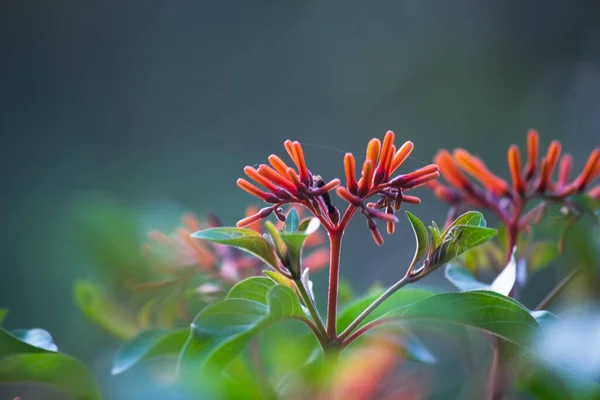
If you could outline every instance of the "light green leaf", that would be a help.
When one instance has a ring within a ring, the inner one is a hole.
[[[266,275],[277,284],[289,287],[289,288],[294,289],[294,285],[293,281],[284,276],[280,273],[279,272],[266,270],[262,272]]]
[[[560,320],[556,315],[551,312],[544,310],[537,310],[535,311],[531,311],[530,313],[535,319],[538,323],[542,329],[546,329],[554,324],[558,323]]]
[[[450,261],[469,249],[479,245],[489,240],[495,236],[498,231],[490,228],[465,225],[453,225],[446,231],[442,242],[437,248],[433,250],[429,258],[427,267],[430,269],[436,268]]]
[[[131,316],[119,305],[110,299],[93,283],[80,281],[76,283],[74,288],[76,304],[89,320],[113,335],[121,339],[128,339],[134,336],[138,331],[138,327],[135,322],[135,317]]]
[[[242,352],[250,340],[254,337],[264,328],[277,322],[293,318],[305,318],[306,316],[296,295],[290,288],[275,284],[271,279],[262,277],[254,277],[245,280],[233,287],[225,300],[207,307],[200,312],[193,321],[191,334],[180,355],[180,368],[191,368],[215,370],[221,370]]]
[[[477,227],[487,227],[486,222],[482,213],[477,211],[469,211],[456,218],[446,230],[442,236],[442,241],[446,237],[449,232],[454,226],[461,225]]]
[[[151,330],[142,332],[132,339],[122,344],[114,358],[111,373],[114,375],[121,373],[131,368],[140,362],[146,360],[156,357],[167,356],[176,356],[180,351],[189,336],[190,328],[186,328],[171,331]]]
[[[429,226],[429,230],[431,234],[433,245],[434,248],[438,247],[441,243],[442,239],[442,233],[435,221],[432,221],[432,226]]]
[[[415,235],[416,245],[415,253],[411,262],[411,266],[413,266],[426,255],[429,248],[429,239],[426,227],[424,225],[417,217],[406,210],[406,214],[410,222]]]
[[[489,285],[486,283],[480,281],[472,274],[470,270],[462,266],[450,263],[446,266],[445,273],[445,277],[457,288],[462,291],[485,290],[489,290]]]
[[[59,350],[58,349],[55,343],[54,345],[53,339],[49,332],[45,330],[37,328],[32,329],[22,329],[12,330],[10,334],[21,341],[33,346],[49,351],[55,351]]]
[[[285,226],[284,224],[283,230],[284,232],[289,233],[295,232],[298,230],[299,222],[299,218],[298,213],[295,208],[291,208],[286,217]]]
[[[6,309],[0,309],[0,327],[7,314],[8,314],[8,310]]]
[[[600,215],[598,213],[600,210],[600,201],[599,201],[587,194],[578,194],[580,195],[569,196],[568,200],[580,207],[584,212],[589,214],[595,217],[599,217]]]
[[[533,336],[539,332],[540,326],[525,307],[511,298],[489,291],[470,291],[465,292],[437,294],[417,303],[397,309],[386,314],[381,318],[398,318],[402,320],[418,320],[447,323],[480,329],[519,346],[528,347]]]
[[[435,294],[436,293],[422,289],[408,288],[404,288],[393,294],[370,314],[360,326],[381,316],[391,310],[410,305],[423,300]],[[377,290],[362,297],[354,301],[341,311],[338,315],[337,327],[340,332],[344,330],[370,305],[383,293],[383,290]]]
[[[560,254],[558,250],[557,244],[552,242],[535,242],[530,248],[528,252],[528,266],[531,272],[537,271],[542,269],[546,267],[558,258]]]
[[[218,227],[199,231],[192,234],[191,237],[199,239],[206,240],[211,242],[235,247],[255,255],[269,265],[277,268],[277,260],[270,243],[257,232],[249,229],[224,227]]]
[[[317,231],[320,226],[320,222],[317,218],[313,217],[312,217],[305,219],[299,224],[298,229],[299,232],[303,232],[308,235],[309,235]]]
[[[20,340],[5,330],[0,329],[0,385],[6,383],[19,383],[28,382],[45,384],[65,393],[75,400],[96,400],[101,398],[95,381],[84,365],[77,360],[61,353],[46,350]],[[20,331],[23,336],[31,336]]]

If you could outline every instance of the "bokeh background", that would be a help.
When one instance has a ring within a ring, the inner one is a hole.
[[[598,145],[600,133],[600,1],[378,1],[330,0],[280,1],[242,0],[165,2],[7,1],[0,3],[0,114],[1,234],[0,305],[11,310],[6,327],[43,327],[52,332],[60,348],[93,364],[112,399],[131,398],[131,376],[109,378],[109,358],[116,343],[86,322],[73,305],[72,285],[75,280],[97,276],[96,260],[89,251],[89,223],[102,220],[103,211],[117,209],[134,222],[140,243],[148,229],[175,227],[181,212],[215,213],[232,225],[255,200],[234,185],[244,166],[263,162],[270,153],[283,154],[283,141],[288,138],[302,141],[311,170],[328,178],[342,175],[343,152],[352,151],[360,158],[369,139],[394,129],[399,140],[414,140],[416,148],[406,167],[411,170],[429,162],[438,148],[464,147],[486,159],[491,168],[507,176],[506,149],[512,143],[523,144],[527,128],[538,128],[544,146],[556,137],[575,157],[575,169],[581,168],[591,147]],[[377,250],[359,219],[348,232],[342,274],[362,292],[372,280],[389,284],[399,277],[413,252],[413,234],[405,224]],[[446,208],[422,189],[423,204],[410,210],[425,221],[445,219]],[[101,228],[104,234],[114,228],[117,243],[136,251],[136,240],[120,242],[118,226]],[[325,273],[315,277],[323,299]],[[554,277],[551,273],[540,287],[549,287]]]

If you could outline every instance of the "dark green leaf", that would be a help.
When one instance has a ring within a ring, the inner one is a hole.
[[[231,361],[238,356],[252,338],[258,334],[262,329],[274,323],[292,318],[302,318],[306,317],[297,296],[290,288],[275,284],[270,278],[254,277],[245,280],[233,287],[225,300],[207,307],[198,314],[192,324],[192,332],[180,355],[180,363],[182,368],[190,368],[222,370]]]
[[[600,201],[599,201],[587,194],[578,194],[580,195],[575,195],[568,198],[569,201],[576,204],[583,211],[595,217],[599,217],[598,213],[600,210]]]
[[[424,225],[417,217],[406,210],[406,214],[410,222],[415,235],[416,245],[415,253],[412,260],[411,265],[414,265],[426,255],[429,247],[429,239],[426,227]]]
[[[0,383],[17,383],[30,382],[48,385],[68,395],[75,400],[99,400],[101,397],[94,379],[83,364],[79,361],[60,353],[19,353],[0,359]]]
[[[425,299],[433,295],[433,292],[421,289],[407,288],[398,291],[393,294],[369,315],[369,316],[360,326],[394,309],[407,306]],[[337,327],[340,332],[344,330],[370,305],[383,293],[383,290],[378,290],[356,300],[349,305],[342,311],[338,315]]]
[[[107,297],[100,289],[90,282],[77,282],[75,285],[75,297],[76,303],[85,316],[91,321],[108,332],[121,339],[128,339],[134,336],[138,331],[138,327],[135,322],[135,318],[131,316],[120,306]]]
[[[283,230],[284,232],[289,233],[295,232],[298,230],[299,222],[299,218],[298,213],[295,208],[291,208],[286,217],[285,226],[284,224]]]
[[[470,291],[465,292],[437,294],[419,302],[397,309],[386,314],[381,318],[399,318],[403,320],[421,320],[437,322],[443,322],[480,329],[513,343],[523,347],[528,347],[532,338],[540,329],[539,325],[526,308],[511,298],[489,291]]]
[[[277,260],[270,243],[257,232],[249,229],[224,227],[218,227],[199,231],[192,234],[191,236],[198,239],[206,240],[211,242],[235,247],[251,253],[261,259],[266,263],[277,268]]]
[[[531,271],[536,271],[544,268],[557,259],[560,254],[558,250],[557,244],[552,242],[536,242],[530,247],[528,259],[528,266]]]
[[[6,309],[0,309],[0,327],[8,312],[8,310]]]
[[[176,356],[180,351],[189,336],[190,328],[185,328],[172,331],[150,330],[142,332],[132,339],[122,344],[113,360],[112,373],[114,375],[121,373],[131,368],[140,362],[146,360],[156,357],[169,356]]]

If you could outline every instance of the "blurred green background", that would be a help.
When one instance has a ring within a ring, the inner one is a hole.
[[[0,276],[0,305],[12,310],[6,324],[10,328],[44,327],[54,334],[58,347],[93,364],[112,398],[131,398],[132,376],[109,378],[109,359],[116,343],[84,320],[73,304],[72,285],[77,278],[98,278],[98,261],[90,250],[97,224],[113,211],[124,218],[135,237],[123,233],[121,225],[99,227],[103,237],[112,236],[120,252],[136,252],[148,229],[175,227],[181,211],[218,214],[226,224],[233,224],[254,200],[234,185],[244,166],[264,162],[270,153],[284,154],[282,143],[288,138],[303,142],[310,170],[327,178],[341,176],[344,150],[361,156],[369,139],[394,129],[398,141],[414,140],[416,148],[405,169],[415,169],[429,162],[438,148],[464,147],[486,159],[491,168],[507,176],[506,149],[512,143],[523,145],[528,127],[540,130],[543,147],[556,137],[573,156],[578,170],[600,136],[600,2],[596,1],[345,1],[208,1],[56,2],[8,0],[0,3],[0,80],[2,253]],[[342,274],[361,292],[373,281],[391,283],[400,276],[413,252],[413,234],[405,224],[377,250],[361,220],[357,220],[347,236]],[[443,221],[447,208],[422,189],[423,205],[410,208],[420,219]],[[323,299],[325,274],[317,276],[317,296]],[[438,275],[426,283],[445,285]]]

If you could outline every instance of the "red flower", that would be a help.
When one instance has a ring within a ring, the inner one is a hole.
[[[510,186],[506,181],[489,171],[481,160],[462,149],[456,149],[452,155],[446,150],[440,150],[434,158],[434,162],[439,165],[441,174],[450,186],[434,181],[429,182],[428,185],[439,199],[457,207],[463,203],[493,210],[505,224],[515,224],[527,201],[534,198],[542,198],[554,201],[561,201],[571,195],[585,192],[592,181],[600,175],[600,147],[592,151],[582,172],[574,179],[570,179],[573,161],[569,154],[564,154],[561,158],[561,144],[557,141],[552,141],[545,156],[538,163],[539,145],[539,137],[536,131],[530,129],[527,140],[527,163],[523,169],[519,148],[515,145],[510,146],[508,152],[508,164],[512,182]],[[593,197],[600,198],[600,189],[596,187],[587,192]],[[520,227],[527,225],[533,218],[523,217]],[[558,164],[557,180],[552,178]],[[465,173],[475,180],[468,178]]]
[[[287,140],[284,145],[297,170],[290,167],[276,155],[272,155],[268,158],[271,165],[261,164],[258,169],[248,166],[244,168],[245,175],[268,191],[263,191],[256,186],[244,179],[240,178],[237,183],[240,188],[268,203],[273,204],[238,222],[239,227],[248,225],[268,216],[284,204],[295,203],[304,205],[317,215],[323,215],[330,223],[335,223],[339,215],[337,211],[328,200],[328,192],[336,188],[340,182],[338,178],[326,183],[319,175],[314,175],[308,170],[300,143]]]
[[[377,229],[374,219],[380,219],[387,223],[388,233],[393,233],[396,220],[395,211],[399,210],[402,202],[419,205],[420,201],[418,197],[407,195],[406,192],[436,179],[439,175],[437,165],[431,164],[410,173],[401,175],[391,179],[392,175],[409,156],[414,147],[412,142],[407,141],[397,150],[393,143],[395,134],[391,131],[387,131],[382,144],[376,137],[368,143],[366,157],[362,167],[362,175],[359,181],[356,181],[354,156],[350,153],[345,154],[344,162],[346,177],[346,187],[337,187],[337,194],[355,208],[359,209],[367,218],[367,223],[375,242],[379,245],[383,243],[383,238]],[[364,204],[365,200],[374,195],[379,195],[379,199],[375,202]]]

